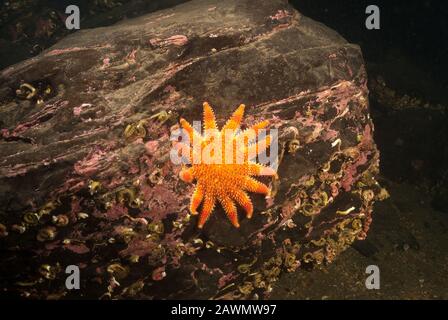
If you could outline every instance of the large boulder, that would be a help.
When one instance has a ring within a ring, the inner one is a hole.
[[[284,1],[218,0],[196,0],[108,27],[78,31],[36,57],[7,68],[0,73],[0,234],[1,238],[0,283],[3,292],[36,298],[86,297],[91,298],[265,298],[281,273],[330,262],[356,239],[365,238],[371,222],[373,202],[386,196],[376,181],[379,155],[373,140],[373,126],[369,115],[365,68],[360,48],[347,42],[335,32],[297,12]],[[267,118],[279,132],[280,161],[278,171],[279,179],[264,180],[274,190],[271,200],[251,194],[255,207],[254,217],[249,221],[240,214],[241,226],[238,230],[231,225],[219,205],[202,230],[197,228],[197,217],[189,215],[188,208],[193,186],[180,180],[178,174],[181,168],[170,161],[170,133],[182,116],[189,121],[200,120],[204,100],[213,104],[220,126],[240,103],[246,103],[246,125]],[[76,264],[81,269],[81,290],[67,290],[65,267]]]

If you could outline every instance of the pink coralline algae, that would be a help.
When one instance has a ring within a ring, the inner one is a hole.
[[[74,116],[79,117],[82,113],[83,112],[87,109],[93,106],[91,105],[93,104],[86,103],[84,103],[79,106],[73,108],[73,112]]]
[[[73,244],[69,243],[64,245],[64,248],[73,252],[77,254],[84,254],[90,252],[90,250],[86,245],[82,244]]]
[[[150,39],[149,43],[150,41],[151,46],[156,47],[162,48],[165,47],[172,45],[177,46],[181,46],[185,45],[188,41],[188,38],[184,35],[175,35],[164,39],[156,38]]]
[[[292,14],[286,10],[278,10],[276,14],[269,17],[273,20],[279,20],[290,17]]]
[[[155,281],[159,281],[166,277],[166,274],[165,267],[160,267],[156,269],[152,272],[152,279]]]
[[[108,155],[106,151],[99,150],[95,150],[86,158],[81,161],[77,162],[74,167],[76,173],[80,175],[87,176],[88,176],[98,171],[100,164],[101,166],[101,161]]]
[[[145,143],[145,148],[148,154],[153,155],[155,153],[159,146],[159,142],[157,141],[147,141],[149,142]]]

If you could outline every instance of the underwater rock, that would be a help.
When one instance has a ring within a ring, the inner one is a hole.
[[[52,1],[44,2],[25,0],[17,0],[13,1],[2,1],[0,7],[0,69],[34,56],[46,49],[68,34],[77,31],[67,29],[65,22],[69,14],[66,14],[66,9],[69,3],[62,1]],[[88,28],[101,27],[113,24],[118,21],[173,6],[189,0],[153,0],[149,1],[133,0],[100,0],[93,1],[78,2],[81,14],[80,19],[81,28]]]
[[[377,183],[379,155],[373,140],[373,126],[369,114],[365,67],[360,48],[347,42],[334,31],[300,14],[284,1],[202,1],[198,0],[122,22],[114,26],[80,31],[65,38],[36,57],[0,71],[0,215],[1,233],[0,286],[3,291],[33,298],[58,297],[117,298],[266,298],[281,273],[331,262],[356,239],[365,239],[371,222],[373,202],[388,195]],[[253,219],[249,220],[240,212],[240,228],[233,228],[219,205],[202,230],[197,228],[197,216],[190,215],[188,207],[193,187],[179,179],[180,166],[170,162],[170,133],[182,116],[189,121],[200,120],[204,100],[213,105],[220,127],[240,102],[246,104],[246,126],[267,118],[279,132],[279,180],[265,179],[274,194],[267,204],[262,195],[251,195],[254,205]],[[67,265],[78,265],[81,271],[81,290],[66,290],[64,271]],[[42,265],[51,272],[51,277],[43,277]]]

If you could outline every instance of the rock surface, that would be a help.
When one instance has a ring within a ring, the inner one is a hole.
[[[295,11],[284,1],[210,1],[190,2],[108,27],[80,31],[64,39],[38,56],[3,70],[0,74],[0,240],[1,245],[0,286],[4,292],[39,298],[85,297],[92,298],[266,298],[281,273],[330,262],[356,239],[365,239],[371,220],[373,202],[386,196],[375,180],[378,170],[378,152],[372,138],[373,126],[369,116],[365,69],[359,47],[348,43],[335,32]],[[202,231],[196,229],[197,217],[188,215],[188,205],[193,187],[178,180],[179,167],[170,162],[170,132],[181,116],[190,121],[201,120],[201,105],[204,100],[213,104],[220,125],[241,102],[246,104],[246,125],[267,118],[279,132],[280,160],[278,180],[268,181],[276,194],[270,202],[252,195],[255,207],[254,217],[249,221],[241,216],[241,229],[232,227],[219,206]],[[81,268],[81,292],[65,289],[65,266],[76,264]]]
[[[117,0],[79,1],[75,2],[44,0],[39,1],[29,0],[17,0],[0,2],[0,69],[4,68],[37,55],[54,44],[59,40],[76,30],[68,30],[65,23],[69,15],[65,13],[68,5],[77,4],[80,10],[80,24],[82,29],[108,26],[120,21],[177,5],[189,0]]]

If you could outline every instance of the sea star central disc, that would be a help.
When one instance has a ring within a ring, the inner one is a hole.
[[[239,227],[236,203],[245,210],[247,218],[251,218],[253,213],[253,205],[247,191],[269,195],[270,191],[266,185],[256,180],[252,176],[276,176],[275,170],[251,160],[269,147],[271,140],[269,135],[260,141],[250,142],[258,136],[259,130],[264,130],[270,123],[266,120],[258,123],[243,131],[238,130],[244,114],[245,105],[241,104],[224,126],[221,131],[218,131],[213,110],[206,101],[203,105],[204,111],[204,127],[205,131],[203,135],[198,132],[184,119],[180,119],[181,126],[189,138],[189,144],[176,143],[176,147],[187,153],[191,166],[183,168],[180,173],[180,178],[184,181],[190,183],[196,181],[196,187],[193,193],[189,209],[192,214],[197,214],[197,209],[202,204],[201,213],[199,218],[198,227],[202,228],[212,212],[217,201],[221,204],[230,221],[235,227]]]

